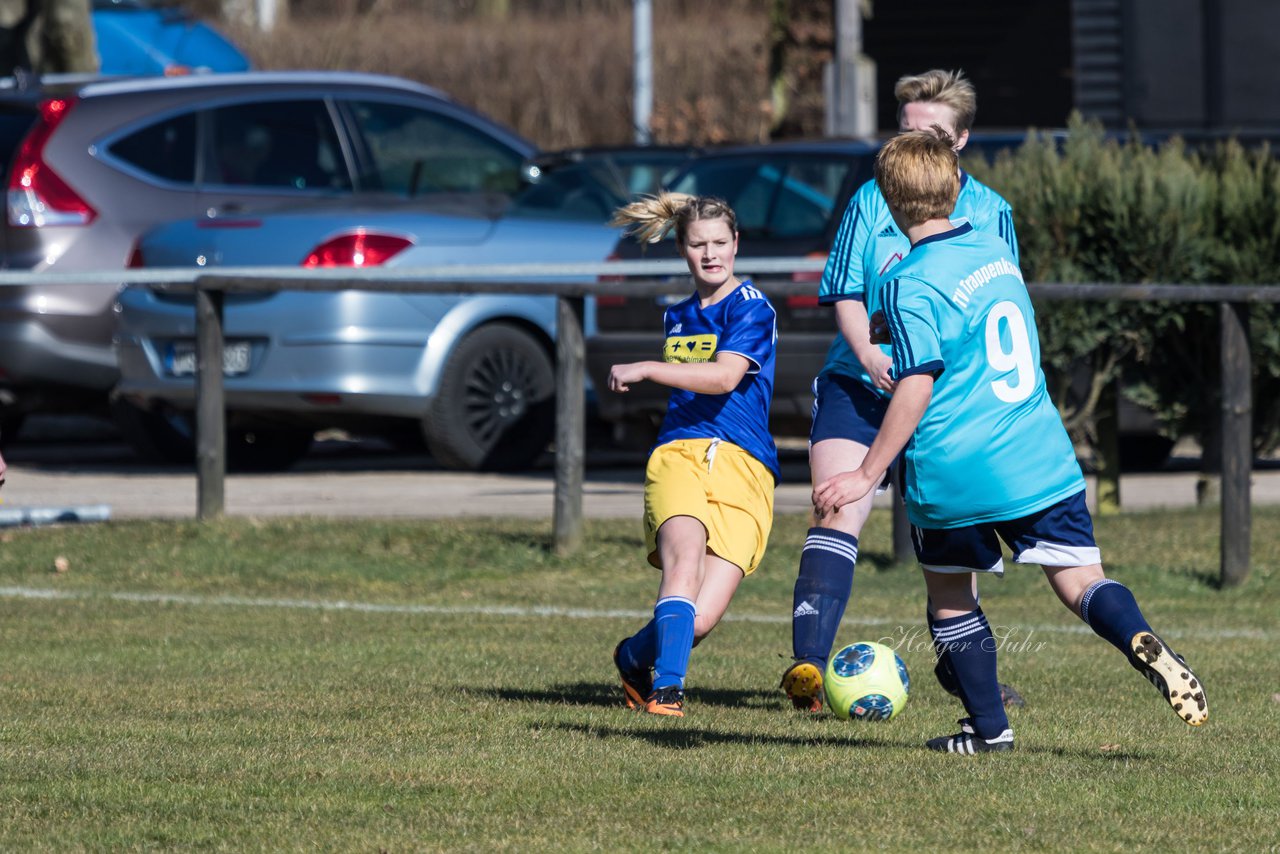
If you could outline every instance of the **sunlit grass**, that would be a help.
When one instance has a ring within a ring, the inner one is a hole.
[[[983,586],[984,610],[1011,634],[1001,671],[1029,700],[1012,718],[1019,746],[1011,755],[965,758],[929,754],[922,740],[952,731],[961,708],[933,683],[917,571],[889,566],[887,516],[873,516],[841,640],[895,638],[916,682],[908,708],[891,723],[859,726],[786,710],[776,684],[790,650],[789,599],[806,520],[781,517],[764,566],[743,587],[726,621],[692,658],[687,718],[659,721],[621,709],[608,652],[650,609],[658,575],[643,565],[639,523],[592,522],[582,551],[570,560],[553,557],[549,522],[228,520],[212,525],[158,522],[11,531],[0,537],[0,793],[0,850],[206,847],[227,850],[392,850],[584,848],[1033,850],[1266,849],[1277,845],[1280,673],[1275,572],[1280,563],[1280,512],[1258,510],[1252,578],[1241,589],[1217,590],[1217,517],[1211,513],[1141,514],[1098,521],[1108,571],[1133,587],[1149,618],[1196,666],[1208,686],[1212,718],[1200,731],[1183,726],[1118,654],[1058,605],[1037,571],[1020,567]]]

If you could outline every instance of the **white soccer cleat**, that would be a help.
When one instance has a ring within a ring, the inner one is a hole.
[[[1203,685],[1181,656],[1177,654],[1154,632],[1144,631],[1134,635],[1130,643],[1132,664],[1160,691],[1178,716],[1191,726],[1200,726],[1208,719],[1207,701]]]
[[[997,736],[991,739],[981,738],[974,732],[971,719],[965,718],[958,721],[962,731],[954,735],[935,738],[927,741],[925,746],[934,751],[971,755],[978,753],[1010,751],[1015,747],[1012,728],[1007,728]]]

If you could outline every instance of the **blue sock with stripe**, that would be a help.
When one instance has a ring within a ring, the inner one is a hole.
[[[624,670],[631,671],[647,671],[653,667],[657,653],[657,640],[656,619],[651,619],[641,630],[623,641],[619,648],[619,663]]]
[[[858,538],[833,529],[814,527],[809,529],[801,557],[798,576],[793,590],[793,654],[796,659],[813,662],[824,670],[841,620],[850,596],[858,550]]]
[[[1122,651],[1127,657],[1131,657],[1130,642],[1133,636],[1140,632],[1150,632],[1151,628],[1143,616],[1130,590],[1119,582],[1109,579],[1102,579],[1089,587],[1083,595],[1080,606],[1081,618],[1101,637]]]
[[[933,620],[931,631],[935,643],[941,647],[950,662],[963,703],[978,736],[987,739],[999,736],[1009,725],[1002,701],[997,676],[996,645],[987,621],[980,608],[960,616]]]
[[[690,599],[677,596],[670,596],[657,600],[654,611],[654,621],[656,636],[656,652],[653,688],[659,688],[673,686],[683,688],[694,636],[695,605]]]

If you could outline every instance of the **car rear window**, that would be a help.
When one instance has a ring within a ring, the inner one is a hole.
[[[216,108],[209,112],[213,129],[213,149],[202,180],[207,184],[297,190],[351,190],[350,176],[337,133],[326,104],[319,99],[251,102]]]
[[[194,113],[187,113],[157,122],[132,133],[110,144],[107,150],[111,155],[141,171],[158,179],[181,184],[193,184],[195,179],[196,118]]]
[[[739,230],[745,238],[820,238],[827,230],[831,220],[843,212],[836,208],[842,201],[854,160],[848,157],[831,158],[813,157],[779,158],[742,157],[718,161],[704,160],[693,165],[671,188],[677,192],[715,196],[726,200],[737,214]]]

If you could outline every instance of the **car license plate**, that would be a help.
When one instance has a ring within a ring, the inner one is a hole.
[[[173,376],[193,376],[196,370],[196,356],[194,344],[180,342],[170,344],[165,361],[169,374]],[[225,376],[238,376],[248,372],[251,352],[250,341],[225,341],[223,349],[223,372]]]

